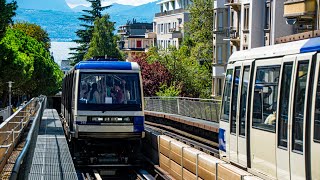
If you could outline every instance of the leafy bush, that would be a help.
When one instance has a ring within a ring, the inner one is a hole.
[[[172,85],[168,87],[166,84],[164,84],[160,86],[159,92],[156,93],[157,96],[164,97],[176,97],[180,95],[181,91],[180,89],[175,87],[175,86]]]

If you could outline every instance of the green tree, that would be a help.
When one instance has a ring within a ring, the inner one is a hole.
[[[91,10],[83,10],[84,14],[78,19],[84,22],[84,24],[79,25],[84,28],[76,31],[76,33],[78,37],[78,39],[73,41],[79,44],[79,46],[75,48],[74,48],[69,49],[76,52],[70,53],[72,56],[70,59],[74,61],[74,63],[80,62],[80,61],[84,60],[85,53],[86,54],[87,54],[90,42],[93,36],[94,22],[96,18],[101,18],[102,16],[102,11],[112,6],[102,6],[101,4],[101,0],[86,0],[91,3]]]
[[[167,68],[172,76],[172,80],[170,86],[163,86],[158,93],[158,95],[172,94],[172,95],[178,92],[180,96],[196,97],[201,97],[206,98],[210,97],[211,93],[210,88],[211,77],[207,70],[205,66],[200,65],[197,59],[191,56],[191,49],[187,46],[184,45],[177,49],[174,47],[169,47],[169,53],[158,51],[157,48],[152,48],[147,52],[148,58],[148,62],[159,62]]]
[[[17,9],[17,5],[16,1],[12,1],[11,3],[6,3],[6,0],[0,0],[0,40],[2,39],[5,34],[6,30],[6,29],[8,25],[13,23],[12,17],[15,16],[15,10]]]
[[[209,73],[211,70],[211,64],[213,57],[213,19],[214,13],[213,4],[213,0],[194,0],[190,8],[190,21],[186,25],[186,32],[188,36],[186,43],[191,47],[191,56],[195,58],[208,69]]]
[[[116,37],[113,33],[114,29],[114,23],[110,21],[110,18],[108,14],[106,14],[101,18],[97,18],[95,22],[94,21],[94,26],[93,37],[90,43],[89,50],[88,48],[88,52],[85,56],[85,59],[88,59],[94,56],[103,56],[107,55],[108,57],[121,58],[121,55],[118,48],[117,49],[116,41]]]
[[[17,29],[23,32],[27,35],[37,40],[37,41],[42,43],[47,50],[49,50],[51,46],[50,39],[47,32],[43,29],[39,25],[27,22],[17,22],[19,23],[15,23],[13,26],[14,29]]]
[[[19,30],[8,28],[4,37],[0,42],[0,78],[0,94],[2,94],[2,99],[5,103],[7,99],[7,81],[14,81],[13,90],[16,95],[21,95],[25,94],[35,96],[41,94],[50,95],[58,92],[61,87],[61,83],[63,74],[56,63],[51,59],[49,51],[44,48],[43,44]]]

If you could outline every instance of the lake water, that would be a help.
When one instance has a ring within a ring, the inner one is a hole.
[[[73,42],[51,42],[51,46],[50,51],[52,53],[56,63],[58,63],[59,67],[61,64],[61,60],[67,60],[70,56],[70,48],[75,47],[77,47],[77,43]]]

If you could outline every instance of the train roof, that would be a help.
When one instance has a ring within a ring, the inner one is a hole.
[[[74,69],[77,70],[83,69],[98,70],[140,70],[140,69],[139,65],[135,62],[131,62],[115,61],[82,61],[75,65]]]
[[[304,53],[311,52],[320,51],[320,37],[315,37],[317,38],[314,38],[303,40],[274,45],[255,48],[248,50],[241,51],[237,51],[232,54],[229,59],[229,62],[237,61],[241,60],[258,59],[272,57],[283,56],[293,54]]]

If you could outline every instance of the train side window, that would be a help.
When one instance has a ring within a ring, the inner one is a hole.
[[[316,100],[315,108],[314,123],[314,141],[320,143],[320,72],[319,72],[317,85],[316,98],[315,96]]]
[[[305,98],[307,80],[308,76],[307,77],[308,71],[309,61],[300,61],[298,65],[298,70],[296,76],[295,94],[294,107],[294,113],[292,127],[293,131],[292,136],[292,150],[296,151],[303,152],[303,144],[304,138],[303,134],[304,124],[304,118]]]
[[[281,88],[280,95],[280,100],[279,104],[280,104],[279,110],[278,125],[278,146],[287,148],[288,138],[288,132],[287,134],[288,126],[288,116],[289,106],[290,88],[292,77],[293,62],[289,62],[284,64],[282,76]]]
[[[233,70],[232,69],[228,69],[226,73],[224,89],[222,110],[221,116],[221,120],[229,121],[230,104],[231,88],[233,74]]]
[[[253,113],[252,126],[255,128],[271,132],[275,132],[276,122],[276,116],[278,92],[278,86],[280,70],[280,66],[266,66],[262,67],[258,67],[257,69],[255,82],[253,102]]]
[[[232,133],[236,133],[236,122],[237,106],[238,92],[239,88],[240,76],[240,68],[242,67],[236,67],[235,70],[234,80],[233,85],[232,100],[231,105],[232,109],[231,114],[231,126],[230,124],[231,129],[230,132]]]
[[[246,118],[247,106],[246,108],[247,100],[248,88],[249,80],[250,70],[250,66],[245,66],[243,74],[242,83],[241,95],[240,112],[240,120],[239,131],[239,135],[244,136],[245,136]]]

